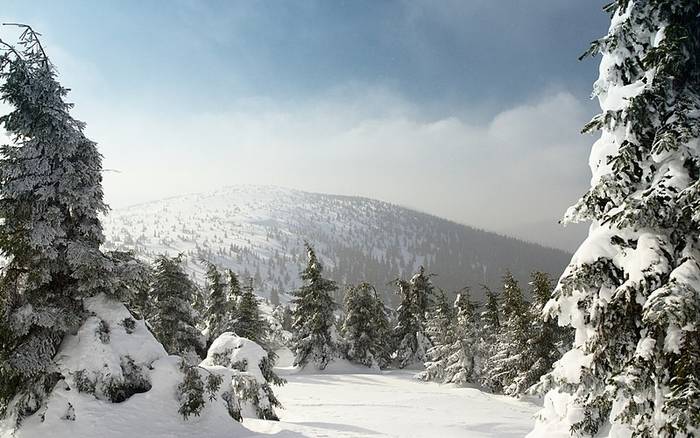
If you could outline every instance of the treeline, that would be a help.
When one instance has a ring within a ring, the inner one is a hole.
[[[386,307],[371,284],[364,282],[346,289],[343,309],[335,313],[336,306],[331,297],[338,288],[335,282],[323,277],[323,269],[313,249],[307,243],[308,263],[301,276],[305,283],[295,294],[293,314],[291,347],[296,356],[295,365],[302,366],[312,363],[319,369],[324,369],[336,358],[343,358],[368,367],[426,367],[419,375],[420,379],[457,384],[477,384],[494,392],[515,395],[544,389],[546,382],[539,382],[574,339],[571,331],[557,326],[556,322],[545,317],[543,310],[552,293],[551,281],[547,273],[532,272],[530,285],[532,301],[527,301],[519,284],[509,272],[505,274],[501,291],[497,292],[485,287],[486,301],[481,304],[471,299],[467,287],[458,292],[453,303],[449,301],[445,292],[434,287],[429,274],[421,267],[409,280],[397,279],[393,282],[402,303],[394,312]]]

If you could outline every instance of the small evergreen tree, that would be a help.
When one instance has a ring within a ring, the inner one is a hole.
[[[223,280],[221,273],[213,263],[207,263],[207,271],[206,275],[208,292],[208,304],[205,315],[208,331],[209,344],[222,333],[224,332],[227,323],[228,313],[228,303],[225,291],[226,286]]]
[[[337,347],[332,333],[334,324],[333,312],[335,305],[330,295],[337,290],[336,282],[322,277],[323,269],[312,247],[307,243],[305,243],[309,263],[301,274],[304,285],[296,291],[294,301],[295,307],[293,311],[293,351],[295,355],[294,365],[303,367],[312,362],[318,369],[323,370],[333,358],[337,357]]]
[[[232,330],[236,335],[250,340],[264,347],[266,346],[266,339],[269,328],[267,322],[261,317],[257,298],[254,292],[253,284],[253,280],[249,279],[247,286],[242,289],[242,294],[236,312],[236,319],[232,326]]]
[[[346,313],[341,332],[345,340],[346,356],[351,361],[370,367],[379,366],[382,361],[382,356],[386,339],[382,337],[387,333],[382,333],[386,316],[383,311],[383,307],[374,287],[368,283],[364,282],[356,286],[348,286],[345,297],[345,305]]]
[[[228,277],[229,279],[228,284],[229,290],[227,300],[228,304],[227,309],[229,317],[227,318],[230,320],[236,320],[236,312],[238,303],[242,295],[242,291],[239,279],[237,274],[231,270],[228,270]]]
[[[185,359],[191,363],[198,362],[198,358],[202,355],[204,347],[201,333],[196,329],[196,323],[198,316],[191,304],[196,291],[196,287],[184,271],[182,265],[182,255],[171,257],[162,254],[156,258],[152,288],[151,292],[156,310],[151,322],[154,335],[163,345],[168,353],[181,355]]]
[[[145,320],[149,319],[153,311],[153,305],[150,295],[150,290],[153,272],[152,268],[149,264],[138,259],[131,252],[113,251],[106,254],[114,264],[114,277],[116,281],[115,288],[116,294],[127,306],[129,310],[139,318]]]

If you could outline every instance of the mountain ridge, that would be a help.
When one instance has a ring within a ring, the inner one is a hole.
[[[480,296],[480,282],[497,288],[499,278],[507,268],[522,282],[527,281],[527,272],[538,269],[557,277],[569,261],[571,254],[558,249],[489,231],[388,202],[360,196],[317,193],[269,185],[234,185],[207,192],[183,194],[114,209],[104,219],[107,249],[131,250],[149,260],[157,254],[183,252],[188,256],[188,269],[201,283],[203,270],[200,259],[208,259],[220,266],[253,278],[260,295],[270,298],[274,295],[288,298],[288,293],[299,285],[297,275],[303,265],[302,241],[309,240],[327,266],[327,274],[342,285],[366,280],[375,284],[389,302],[395,299],[386,283],[400,276],[406,277],[421,264],[436,275],[436,286],[452,291],[470,285],[476,296]]]

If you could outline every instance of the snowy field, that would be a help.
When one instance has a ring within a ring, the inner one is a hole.
[[[288,384],[274,390],[286,409],[279,410],[280,422],[245,419],[243,425],[255,432],[270,434],[278,438],[325,437],[334,438],[353,437],[468,438],[475,437],[522,438],[533,428],[533,414],[539,409],[536,404],[501,396],[496,396],[471,388],[462,388],[419,381],[413,377],[415,371],[391,371],[374,374],[340,366],[330,373],[318,374],[297,374],[286,368],[278,368],[279,373],[288,380]]]

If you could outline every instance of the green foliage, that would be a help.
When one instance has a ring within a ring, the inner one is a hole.
[[[311,362],[320,370],[324,369],[332,359],[338,355],[336,343],[332,338],[331,333],[335,322],[333,314],[335,304],[330,295],[338,289],[335,282],[323,277],[323,268],[310,244],[306,243],[308,262],[307,266],[301,273],[301,278],[304,283],[302,287],[295,292],[292,329],[293,333],[293,351],[295,355],[294,365],[303,367]]]
[[[348,286],[345,297],[345,317],[341,330],[345,343],[345,353],[347,358],[352,361],[369,367],[376,366],[386,366],[389,359],[386,355],[386,345],[388,341],[388,322],[383,304],[378,296],[374,287],[367,283],[362,283],[356,286]]]
[[[206,275],[208,292],[208,305],[205,314],[206,321],[209,332],[209,341],[211,342],[224,332],[228,316],[228,302],[225,291],[226,286],[224,282],[221,274],[215,265],[211,263],[207,263],[207,271]]]
[[[193,360],[203,352],[203,344],[201,334],[196,327],[197,315],[191,304],[196,292],[196,287],[184,271],[182,267],[182,255],[173,258],[163,255],[156,257],[152,288],[152,295],[155,306],[155,311],[151,323],[154,334],[169,353],[182,355]]]
[[[593,43],[587,54],[602,54],[600,76],[593,91],[600,99],[602,112],[584,127],[584,131],[603,131],[590,159],[593,174],[591,189],[566,213],[565,222],[592,221],[591,233],[563,275],[547,308],[549,315],[578,329],[571,349],[579,356],[585,355],[591,363],[582,367],[580,379],[572,383],[554,372],[545,379],[560,392],[570,394],[573,406],[582,412],[581,419],[570,425],[573,434],[594,437],[614,422],[618,428],[626,428],[631,436],[648,437],[692,436],[700,419],[697,385],[699,364],[697,328],[700,324],[698,244],[700,240],[700,159],[698,155],[700,96],[700,3],[696,0],[616,0],[607,7],[613,18],[607,35]]]
[[[41,408],[45,397],[60,377],[53,359],[65,334],[77,329],[86,318],[81,299],[103,292],[111,293],[114,285],[113,262],[99,251],[103,238],[99,215],[106,212],[101,185],[102,175],[101,157],[95,144],[83,134],[84,124],[70,116],[71,105],[65,101],[68,90],[58,82],[55,69],[47,57],[35,32],[30,27],[23,27],[17,48],[4,44],[0,47],[0,99],[9,106],[10,111],[0,117],[0,125],[13,141],[0,148],[0,251],[5,261],[0,281],[0,299],[3,311],[0,317],[0,411],[13,416],[17,423]]]
[[[238,336],[243,337],[264,346],[269,329],[267,321],[262,318],[260,313],[258,300],[254,292],[252,279],[250,279],[247,286],[243,288],[238,305],[236,309],[236,318],[233,322],[229,330],[234,332]]]
[[[433,302],[433,286],[430,280],[431,274],[426,274],[422,265],[409,282],[399,279],[395,283],[402,301],[397,310],[397,324],[394,330],[394,344],[396,348],[395,359],[398,367],[402,368],[415,363],[423,363],[428,349],[432,346],[426,332],[426,315]]]
[[[183,360],[181,363],[180,368],[183,374],[183,380],[177,387],[178,393],[178,397],[180,404],[178,411],[186,421],[192,415],[199,416],[205,405],[205,386],[197,367],[189,365]]]

